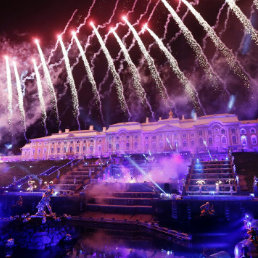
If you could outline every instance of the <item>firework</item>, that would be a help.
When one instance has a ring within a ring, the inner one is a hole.
[[[109,68],[113,76],[117,91],[119,101],[123,112],[127,111],[129,115],[130,116],[131,116],[123,93],[123,86],[120,78],[119,75],[116,70],[114,65],[113,60],[107,48],[106,47],[104,42],[98,31],[95,26],[93,22],[91,22],[91,25],[97,37],[103,51],[107,60]]]
[[[23,96],[22,91],[21,82],[17,67],[16,62],[13,62],[13,66],[16,80],[16,84],[18,97],[18,105],[21,115],[22,121],[24,128],[24,132],[26,132],[26,129],[25,114],[23,99]]]
[[[43,96],[43,90],[40,76],[36,62],[35,58],[34,60],[33,58],[32,61],[34,68],[35,73],[37,82],[38,95],[40,103],[41,110],[42,114],[42,121],[45,129],[45,133],[47,136],[48,130],[47,132],[46,122],[47,116],[46,112],[46,108]]]
[[[255,43],[258,45],[258,32],[255,30],[250,21],[244,14],[240,9],[235,3],[235,1],[231,0],[226,0],[226,1],[231,9],[235,14],[239,20],[243,25],[247,33],[250,34]]]
[[[191,97],[196,108],[199,109],[200,105],[199,103],[198,97],[195,90],[193,86],[180,69],[178,65],[177,61],[174,57],[168,50],[163,43],[155,33],[149,28],[148,27],[146,23],[144,26],[144,29],[148,31],[153,38],[157,43],[160,49],[165,55],[167,59],[172,70],[175,74],[183,86],[184,86],[185,90],[190,97]]]
[[[200,14],[200,13],[196,11],[194,7],[185,0],[182,0],[182,1],[196,18],[199,23],[204,29],[212,41],[218,49],[219,49],[226,59],[227,62],[230,67],[234,72],[237,75],[242,79],[247,87],[249,87],[249,77],[246,75],[238,61],[230,49],[226,47],[226,46],[216,34],[214,30],[204,19]],[[165,0],[161,1],[165,2]]]
[[[169,97],[166,89],[163,83],[155,66],[154,61],[147,51],[147,50],[144,45],[138,34],[134,28],[124,15],[123,18],[123,19],[126,23],[132,32],[138,44],[140,49],[144,56],[148,64],[149,70],[150,68],[151,75],[154,80],[159,91],[163,99],[167,102],[169,99]]]
[[[161,0],[165,6],[172,16],[175,21],[178,25],[180,29],[188,43],[195,53],[196,56],[200,65],[203,69],[207,75],[208,79],[214,84],[215,83],[216,85],[217,78],[214,74],[214,72],[207,59],[203,52],[201,47],[194,38],[192,34],[189,29],[185,26],[183,22],[174,9],[170,6],[166,0]]]
[[[125,46],[120,38],[117,33],[116,33],[114,28],[110,30],[114,35],[125,57],[125,59],[128,64],[130,71],[132,75],[133,83],[137,95],[141,101],[141,103],[143,103],[145,102],[149,108],[152,114],[152,117],[154,117],[154,115],[149,102],[146,97],[146,93],[144,89],[141,84],[140,76],[137,69],[132,60]]]
[[[49,70],[47,65],[46,62],[43,52],[40,46],[39,40],[37,39],[35,39],[35,43],[37,47],[39,54],[40,58],[44,73],[48,87],[51,97],[51,101],[52,107],[55,113],[56,117],[56,119],[60,125],[59,116],[57,105],[57,100],[54,87],[52,82]]]
[[[79,104],[77,92],[75,83],[70,65],[70,60],[69,62],[68,54],[66,50],[61,36],[59,35],[58,37],[64,58],[65,64],[66,69],[69,83],[71,90],[72,99],[73,107],[73,113],[77,121],[79,129],[80,131],[79,114]]]
[[[8,56],[5,56],[6,66],[7,83],[8,99],[8,109],[9,115],[8,122],[11,129],[12,117],[13,113],[12,104],[13,99],[12,92],[12,87],[11,72],[10,67],[9,60]]]
[[[102,110],[100,97],[95,80],[92,72],[88,61],[81,44],[80,43],[78,39],[75,31],[72,32],[73,38],[74,38],[78,48],[84,64],[87,74],[89,80],[92,86],[93,93],[96,100],[99,106],[100,114],[101,112],[102,120],[103,120]]]

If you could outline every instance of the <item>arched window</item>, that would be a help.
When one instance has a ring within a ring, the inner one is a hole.
[[[116,150],[119,150],[119,144],[116,144]]]
[[[221,132],[221,134],[225,134],[225,129],[222,129]]]
[[[241,134],[246,134],[246,131],[243,127],[240,131]]]
[[[257,136],[256,135],[252,135],[251,138],[252,145],[257,145]]]
[[[247,139],[245,135],[242,135],[241,138],[241,142],[243,146],[246,146],[247,144]]]
[[[126,149],[129,150],[130,144],[128,143],[126,143]]]
[[[79,146],[77,146],[76,149],[77,152],[79,152]]]
[[[250,130],[251,134],[256,134],[256,129],[255,128],[251,128]]]
[[[236,129],[235,128],[231,128],[231,133],[234,134],[236,133]]]
[[[203,145],[203,139],[201,138],[199,138],[199,144],[202,145]]]
[[[214,143],[213,142],[212,138],[210,138],[208,139],[208,143],[210,146]]]
[[[73,152],[73,147],[70,147],[69,151],[71,152],[69,153]]]
[[[233,144],[237,144],[237,139],[235,135],[233,136],[232,137],[232,142]]]
[[[222,136],[221,142],[223,143],[221,144],[226,144],[227,142],[227,138],[224,136]]]

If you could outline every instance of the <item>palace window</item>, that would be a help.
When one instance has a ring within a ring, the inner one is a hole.
[[[251,128],[250,131],[252,134],[256,134],[256,129],[255,128]]]
[[[65,146],[63,149],[64,153],[66,153],[66,149],[67,150]]]
[[[208,130],[208,134],[211,135],[212,135],[212,131],[210,130]]]
[[[183,147],[186,147],[187,146],[187,142],[185,140],[183,143]]]
[[[222,129],[221,132],[221,134],[225,134],[225,129]]]
[[[191,145],[194,146],[194,141],[191,141]]]
[[[228,143],[227,142],[227,140],[225,136],[222,136],[221,142],[224,144]]]
[[[256,135],[252,135],[251,138],[252,145],[257,145],[257,136]]]
[[[234,134],[236,133],[236,129],[235,128],[231,128],[231,133]]]
[[[86,146],[83,146],[83,152],[87,151],[86,150]]]
[[[246,134],[246,131],[243,127],[240,131],[241,134]]]
[[[246,146],[247,144],[247,139],[245,135],[242,135],[241,138],[241,142],[243,146]]]
[[[235,135],[233,136],[232,137],[232,144],[237,144],[237,139]]]
[[[211,146],[213,143],[213,139],[211,138],[208,139],[208,144]]]
[[[70,153],[73,152],[73,147],[70,147],[69,151],[70,149]]]
[[[199,136],[202,136],[202,131],[200,129],[198,132]]]
[[[60,153],[60,148],[57,148],[57,153]]]
[[[119,150],[119,144],[116,144],[116,150]]]
[[[138,147],[138,143],[136,141],[134,144],[134,148],[137,149]]]
[[[54,153],[54,148],[51,148],[51,153]]]
[[[129,150],[130,144],[128,143],[126,143],[126,149]]]
[[[76,149],[77,152],[79,152],[79,146],[77,146]]]

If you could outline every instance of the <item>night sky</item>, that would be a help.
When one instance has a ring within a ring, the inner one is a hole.
[[[140,31],[143,24],[147,21],[156,5],[148,26],[162,39],[166,28],[167,32],[163,41],[171,50],[178,63],[180,68],[196,88],[203,110],[199,115],[230,112],[238,115],[240,119],[256,119],[258,115],[257,95],[258,61],[258,47],[245,33],[243,26],[231,11],[227,19],[228,6],[225,5],[215,28],[216,33],[220,35],[224,43],[231,49],[242,65],[251,79],[251,85],[249,89],[244,86],[242,81],[230,70],[224,58],[216,49],[210,39],[204,40],[206,34],[190,12],[185,16],[184,23],[191,31],[198,42],[202,47],[215,72],[224,80],[215,91],[197,62],[193,52],[182,34],[178,34],[179,29],[172,18],[165,29],[165,26],[169,13],[162,3],[157,4],[158,0],[137,0],[135,10],[128,15],[128,20],[133,24],[141,17],[139,23],[135,25],[136,30]],[[2,1],[0,12],[0,50],[3,55],[7,54],[17,62],[20,75],[23,79],[34,73],[30,58],[35,57],[39,63],[38,51],[32,40],[36,37],[40,39],[42,49],[47,59],[56,42],[57,34],[61,33],[74,12],[74,16],[63,38],[66,48],[71,40],[71,30],[77,28],[79,24],[83,22],[93,1],[89,0],[54,0],[37,1]],[[74,77],[78,93],[80,108],[80,114],[79,118],[81,129],[87,129],[92,123],[97,130],[114,123],[128,121],[128,115],[122,112],[117,97],[112,76],[109,71],[106,82],[101,84],[107,72],[107,63],[96,36],[92,36],[86,51],[86,55],[91,66],[101,97],[104,122],[93,98],[93,94],[81,58],[73,70]],[[16,116],[13,123],[11,136],[7,117],[6,74],[4,58],[0,62],[1,70],[0,81],[1,85],[0,108],[1,135],[0,144],[2,153],[8,153],[7,147],[10,142],[14,143],[10,150],[15,153],[26,143],[15,97],[16,91],[13,77],[14,96],[13,111]],[[131,0],[96,0],[86,25],[82,27],[77,37],[84,46],[92,32],[89,21],[93,20],[96,26],[107,23],[117,5],[112,21],[103,28],[99,29],[100,34],[104,38],[110,27],[121,21],[121,15],[126,14],[130,11],[135,1]],[[178,118],[182,116],[191,117],[193,106],[186,95],[181,84],[171,70],[165,57],[154,43],[150,51],[167,91],[176,106],[171,108]],[[122,61],[123,55],[117,58],[120,49],[113,35],[110,35],[107,41],[107,47],[115,61],[115,65],[123,82],[125,98],[132,116],[131,121],[143,122],[146,116],[150,116],[150,110],[139,103],[132,86],[131,76],[126,63]],[[78,125],[72,111],[71,94],[63,61],[49,70],[51,74],[57,96],[61,123],[60,129],[70,128],[77,131]],[[24,103],[27,129],[26,134],[28,139],[45,136],[45,131],[42,125],[36,85],[34,78],[26,80],[24,84]],[[140,74],[142,84],[145,90],[156,119],[161,116],[165,118],[169,110],[162,102],[148,68],[136,43],[130,51],[130,55]],[[220,9],[223,5],[224,0],[194,0],[195,7],[210,25],[214,27]],[[254,27],[258,28],[258,10],[252,6],[252,0],[241,0],[236,3],[248,18],[251,18]],[[49,101],[46,100],[47,108],[47,129],[50,134],[58,131],[58,125],[55,120]],[[77,61],[78,49],[74,43],[69,53],[71,66]],[[59,45],[49,63],[53,65],[62,59],[62,53]],[[153,43],[152,37],[146,31],[141,37],[146,47]],[[121,39],[128,31],[128,26],[122,25],[116,30]],[[178,11],[178,15],[183,18],[187,10],[183,4]],[[131,34],[125,40],[127,48],[131,45],[133,38]],[[179,1],[167,1],[176,9]],[[44,96],[47,100],[47,88],[43,80]],[[234,105],[229,106],[230,98]]]

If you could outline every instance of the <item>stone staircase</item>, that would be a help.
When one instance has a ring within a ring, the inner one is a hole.
[[[186,178],[184,193],[187,195],[228,195],[237,193],[237,182],[235,173],[233,167],[233,161],[230,157],[230,159],[223,160],[217,161],[218,160],[205,161],[201,161],[198,159],[194,159],[189,169],[189,172]]]
[[[115,190],[110,196],[104,195],[99,195],[92,197],[88,197],[87,204],[87,210],[90,211],[106,213],[133,214],[152,214],[153,210],[153,206],[154,200],[158,197],[157,193],[153,192],[153,187],[145,183],[139,184],[141,183],[123,184],[121,182],[122,188],[125,190],[117,191]],[[90,196],[90,186],[87,190],[88,194],[86,192],[86,195]],[[109,183],[108,186],[111,190],[113,185]]]
[[[84,186],[90,183],[92,179],[95,179],[102,175],[103,171],[107,168],[107,163],[100,161],[102,162],[95,162],[97,161],[92,162],[88,161],[87,162],[83,161],[82,162],[65,174],[61,176],[59,180],[55,180],[53,185],[56,191],[58,191],[59,195],[71,195],[76,193],[81,190]]]

